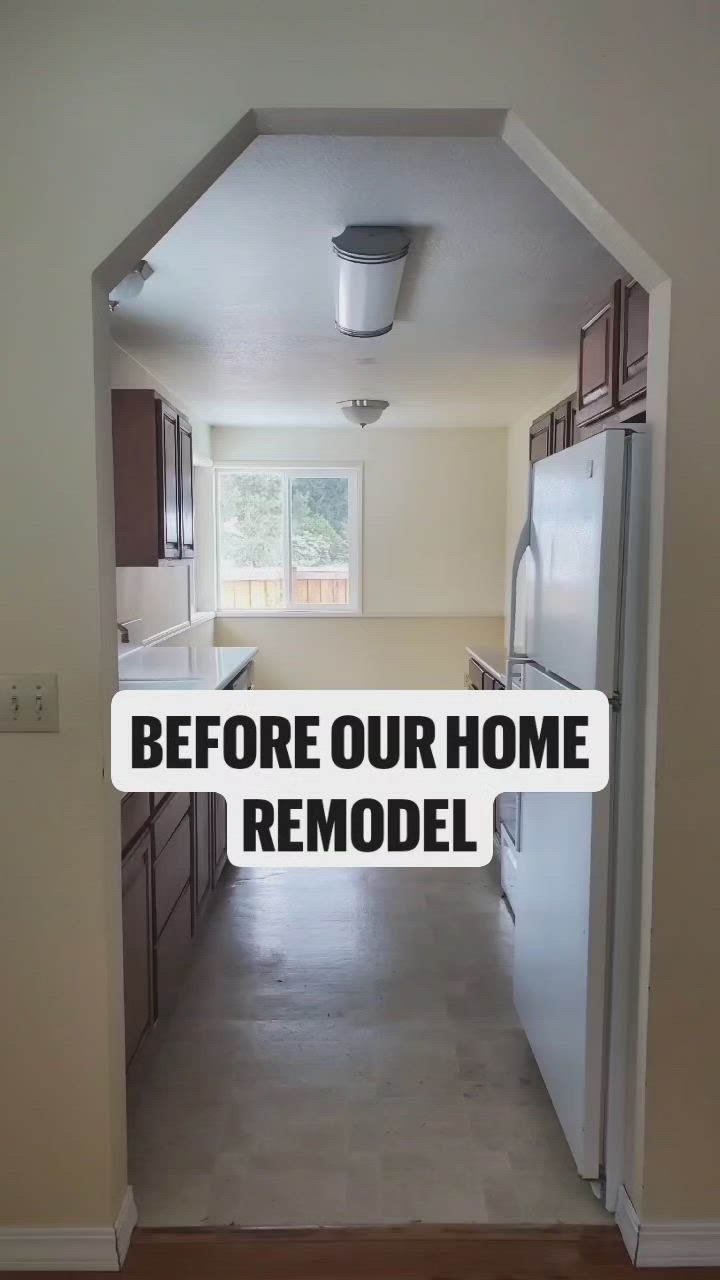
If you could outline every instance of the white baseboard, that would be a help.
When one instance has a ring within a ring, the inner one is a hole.
[[[720,1221],[701,1221],[697,1222],[681,1221],[645,1222],[640,1220],[625,1188],[620,1187],[616,1212],[616,1221],[631,1259],[636,1267],[667,1267],[720,1266]]]
[[[132,1232],[137,1221],[137,1213],[131,1187],[127,1187],[115,1224],[104,1227],[0,1227],[0,1271],[119,1271],[128,1249]]]

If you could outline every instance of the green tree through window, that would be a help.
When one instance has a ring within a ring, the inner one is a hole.
[[[236,609],[335,608],[357,607],[359,549],[352,541],[358,537],[359,469],[313,472],[299,468],[256,469],[229,468],[218,471],[217,494],[219,597],[221,607]]]
[[[338,566],[347,569],[349,558],[348,523],[348,486],[345,478],[325,477],[293,478],[292,485],[292,541],[293,563],[296,567],[313,568],[326,568]]]

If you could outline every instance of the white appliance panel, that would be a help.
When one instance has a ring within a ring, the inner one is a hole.
[[[527,584],[527,632],[529,656],[541,666],[578,688],[599,688],[610,696],[614,691],[616,644],[621,566],[621,545],[624,508],[623,483],[625,440],[624,431],[605,431],[534,465],[530,533],[531,566]]]
[[[516,1008],[581,1176],[596,1179],[601,1171],[607,910],[610,822],[609,790],[599,794],[567,793],[523,794],[515,892],[514,997]],[[525,667],[526,689],[559,690],[563,685],[531,665]]]

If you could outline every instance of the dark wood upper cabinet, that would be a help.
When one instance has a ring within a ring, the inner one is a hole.
[[[192,435],[189,421],[180,414],[178,423],[179,481],[179,503],[181,550],[183,558],[190,558],[194,556],[194,508],[193,485]]]
[[[534,421],[530,429],[530,462],[534,463],[569,446],[573,441],[574,399],[566,399]]]
[[[560,403],[534,421],[530,427],[529,456],[532,464],[603,430],[611,416],[624,420],[644,421],[644,402],[647,380],[649,296],[634,279],[616,281],[607,297],[595,308],[580,330],[579,378],[577,395]]]
[[[168,559],[181,557],[181,548],[179,494],[180,472],[179,439],[179,415],[162,401],[155,401],[158,420],[159,468],[160,491],[159,495],[161,530],[161,558]]]
[[[556,405],[551,412],[550,441],[550,453],[556,453],[570,446],[573,442],[574,414],[574,401],[572,398],[563,401]]]
[[[112,409],[115,505],[116,559],[117,566],[149,566],[194,555],[194,521],[192,475],[192,436],[189,422],[152,390],[113,390]]]
[[[581,327],[577,403],[575,419],[575,431],[616,408],[618,404],[618,348],[621,281],[616,281],[608,297],[597,307]]]
[[[552,452],[551,445],[552,412],[548,412],[537,419],[531,424],[530,433],[529,452],[530,462],[534,463],[548,456]]]
[[[648,332],[649,326],[649,294],[633,279],[621,284],[619,353],[619,404],[624,405],[645,394],[647,387]]]

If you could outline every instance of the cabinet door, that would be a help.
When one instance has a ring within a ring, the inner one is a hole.
[[[177,993],[190,961],[191,949],[191,893],[189,884],[175,906],[156,944],[157,995],[158,1015],[162,1018],[171,1011],[176,999]]]
[[[623,405],[645,394],[647,386],[648,331],[649,321],[649,295],[634,279],[621,286],[620,332],[619,402]]]
[[[132,793],[124,796],[121,803],[121,828],[122,848],[126,849],[137,839],[144,825],[150,820],[150,796],[146,793]]]
[[[220,795],[214,795],[214,831],[213,886],[217,885],[226,861],[227,853],[227,831],[226,827],[227,817],[227,806],[224,797]]]
[[[555,406],[551,412],[550,443],[550,453],[556,453],[572,445],[573,405],[573,400],[566,400]]]
[[[130,1063],[153,1019],[152,945],[151,922],[150,838],[148,833],[124,859],[122,867],[122,913],[126,1067]]]
[[[180,415],[178,429],[179,455],[179,494],[181,541],[181,553],[184,558],[192,558],[194,554],[194,516],[192,438],[190,423]]]
[[[618,352],[620,281],[616,281],[610,294],[581,327],[578,384],[578,395],[575,422],[576,438],[582,438],[582,426],[607,414],[618,406]]]
[[[179,501],[179,480],[180,474],[178,414],[163,401],[158,401],[158,435],[160,546],[161,556],[166,559],[180,558],[181,552],[181,527]]]
[[[173,833],[154,863],[154,882],[155,926],[156,936],[160,934],[179,897],[191,880],[192,852],[192,830],[189,810]]]
[[[212,853],[212,821],[211,810],[214,800],[213,795],[197,793],[194,798],[195,834],[194,889],[195,914],[197,919],[207,902],[212,885],[213,860]]]
[[[185,815],[189,813],[191,806],[191,797],[189,793],[171,793],[166,797],[161,805],[155,808],[153,815],[154,843],[154,853],[157,858]]]
[[[548,456],[552,451],[551,444],[552,412],[548,412],[534,421],[530,429],[530,444],[529,455],[531,464]]]

